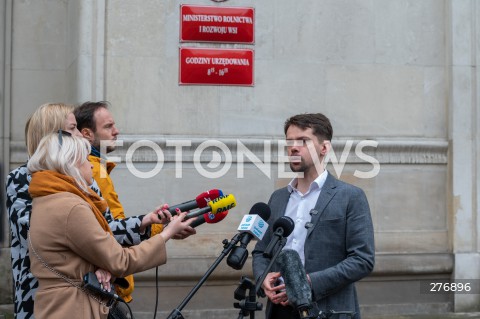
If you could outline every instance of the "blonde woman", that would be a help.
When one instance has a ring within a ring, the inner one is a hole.
[[[28,251],[27,233],[29,228],[29,222],[31,210],[31,198],[28,192],[28,189],[31,177],[26,165],[26,163],[10,172],[7,178],[6,185],[6,191],[7,197],[6,204],[9,215],[9,221],[11,233],[11,253],[12,269],[14,284],[14,311],[16,319],[29,319],[33,318],[33,311],[34,295],[39,283],[30,272],[30,261]],[[81,136],[77,128],[77,123],[73,114],[74,106],[61,103],[42,104],[32,115],[27,122],[25,130],[28,153],[29,157],[34,153],[42,137],[49,133],[62,129],[69,132],[74,135]]]
[[[29,192],[34,201],[30,225],[29,242],[31,254],[31,271],[39,281],[39,288],[36,294],[34,311],[36,319],[47,318],[107,318],[109,308],[78,287],[86,273],[102,269],[106,270],[116,277],[121,277],[158,266],[166,262],[166,251],[165,242],[178,233],[188,228],[192,220],[184,220],[187,212],[181,213],[173,218],[169,217],[170,223],[160,234],[132,247],[124,248],[116,241],[102,213],[106,209],[107,203],[90,188],[92,181],[92,167],[88,159],[90,148],[88,140],[60,132],[56,134],[50,134],[43,138],[37,150],[28,162],[27,167],[32,175]]]
[[[30,270],[30,259],[28,249],[27,235],[32,205],[32,200],[28,192],[31,176],[26,163],[9,173],[6,183],[6,191],[7,197],[6,202],[12,239],[11,246],[11,257],[14,286],[14,311],[16,319],[33,319],[35,292],[38,287],[38,282]],[[40,106],[28,120],[25,130],[28,155],[32,156],[36,150],[41,139],[49,133],[63,130],[77,136],[82,136],[78,130],[76,120],[73,114],[74,106],[61,103],[48,103]],[[154,223],[160,223],[158,216],[163,214],[158,209],[148,214],[126,218],[122,220],[115,220],[107,207],[103,213],[118,242],[123,245],[134,245],[149,237],[140,235],[141,229]],[[91,187],[99,193],[95,181]]]

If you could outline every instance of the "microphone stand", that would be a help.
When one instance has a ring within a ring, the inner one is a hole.
[[[281,237],[281,238],[275,246],[277,246],[276,250],[271,249],[275,251],[272,257],[271,258],[270,262],[267,267],[264,271],[262,275],[257,282],[256,285],[255,293],[258,295],[261,288],[261,286],[266,277],[270,271],[270,270],[277,258],[283,247],[285,246],[287,239],[286,237]],[[265,296],[262,292],[262,297],[266,297]]]
[[[208,278],[210,275],[220,263],[223,259],[236,245],[240,241],[242,233],[238,233],[228,242],[226,238],[222,241],[224,249],[220,255],[216,260],[209,268],[199,281],[184,299],[177,308],[172,311],[166,319],[184,319],[183,314],[182,316],[181,311],[191,299],[194,295]]]
[[[241,301],[234,304],[234,308],[238,308],[241,309],[239,313],[238,319],[241,319],[250,314],[250,319],[256,318],[254,312],[258,310],[262,310],[263,306],[262,304],[256,301],[256,296],[255,285],[252,280],[247,277],[242,276],[241,281],[238,288],[234,291],[234,299]],[[249,291],[248,297],[247,299],[246,292],[248,289]]]

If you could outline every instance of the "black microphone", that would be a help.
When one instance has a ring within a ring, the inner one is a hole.
[[[203,215],[210,212],[215,215],[215,214],[225,212],[235,207],[236,207],[236,200],[233,194],[229,194],[217,198],[207,203],[207,206],[190,212],[186,214],[186,219],[187,219]]]
[[[248,257],[248,251],[246,248],[250,241],[254,238],[258,240],[263,238],[263,237],[269,225],[265,222],[269,219],[271,212],[270,208],[266,203],[260,202],[253,205],[248,215],[245,215],[238,228],[241,233],[240,246],[234,247],[227,259],[227,264],[238,271],[242,268]]]
[[[173,216],[177,214],[176,211],[177,207],[182,212],[191,210],[197,208],[202,208],[207,207],[208,203],[219,197],[223,196],[223,192],[218,189],[213,189],[208,191],[207,191],[200,194],[194,199],[186,202],[171,206],[167,209]]]
[[[289,216],[283,216],[276,220],[273,226],[274,232],[273,237],[267,246],[263,253],[263,256],[270,259],[270,261],[263,273],[257,281],[255,290],[257,295],[265,298],[265,294],[261,287],[262,284],[276,260],[283,247],[285,246],[287,239],[294,229],[295,225],[293,221]]]
[[[281,239],[289,236],[293,232],[295,225],[293,221],[289,216],[283,216],[277,219],[273,225],[274,233],[272,239],[264,251],[263,256],[267,258],[271,258],[278,243]]]
[[[284,280],[287,296],[290,302],[300,314],[300,318],[311,318],[309,311],[312,307],[312,293],[311,288],[308,282],[307,276],[303,265],[297,251],[290,249],[283,249],[280,253],[276,261],[280,269],[280,272]]]

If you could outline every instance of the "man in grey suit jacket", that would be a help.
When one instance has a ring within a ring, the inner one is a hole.
[[[330,151],[333,132],[329,119],[321,113],[295,115],[286,121],[284,127],[291,170],[299,174],[286,187],[275,191],[269,201],[272,213],[270,220],[274,221],[283,216],[289,216],[295,223],[295,228],[287,240],[285,247],[297,251],[304,266],[312,292],[312,313],[318,315],[320,311],[355,311],[353,318],[360,318],[359,306],[354,283],[367,275],[373,270],[375,257],[373,228],[369,206],[364,192],[359,188],[338,180],[326,171],[324,165],[325,155]],[[278,266],[274,264],[262,284],[262,288],[268,298],[266,313],[266,319],[300,318],[298,311],[291,306],[285,291],[285,285],[281,283]],[[253,252],[253,269],[255,278],[258,282],[271,260],[262,255],[271,239],[274,229],[270,229],[263,239],[257,243]],[[347,318],[346,314],[337,317]]]

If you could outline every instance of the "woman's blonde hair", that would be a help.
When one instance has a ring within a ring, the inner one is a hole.
[[[88,160],[87,157],[91,150],[90,142],[83,138],[62,133],[50,133],[41,139],[37,149],[28,162],[27,165],[28,170],[32,173],[39,171],[48,170],[54,171],[61,174],[73,177],[78,187],[87,193],[89,192],[89,186],[83,178],[78,167]],[[61,144],[59,134],[61,134]]]
[[[68,115],[74,111],[74,107],[75,106],[61,103],[47,103],[40,106],[31,116],[28,120],[25,131],[26,131],[26,139],[27,149],[29,156],[32,156],[35,152],[42,138],[48,134],[65,128],[65,122]]]

